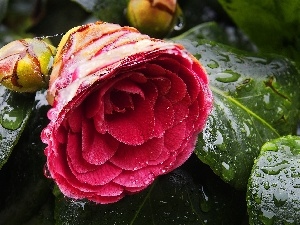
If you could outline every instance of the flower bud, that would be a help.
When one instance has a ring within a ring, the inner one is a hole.
[[[130,25],[135,27],[141,32],[149,35],[155,37],[161,38],[167,35],[174,27],[177,17],[177,11],[180,9],[178,5],[176,0],[130,0],[128,4],[127,11],[127,18]]]
[[[11,90],[19,92],[34,92],[44,88],[47,88],[49,79],[49,75],[52,68],[53,63],[53,59],[56,51],[55,47],[39,39],[28,39],[15,40],[4,46],[0,50],[0,81],[2,85]]]

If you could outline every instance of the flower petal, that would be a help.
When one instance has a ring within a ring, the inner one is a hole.
[[[124,144],[120,145],[118,150],[116,153],[110,160],[113,164],[125,170],[137,170],[141,168],[146,167],[151,160],[156,160],[158,156],[162,153],[164,147],[163,139],[154,138],[150,140],[149,140],[141,145],[135,146],[126,145]]]
[[[96,131],[92,120],[87,120],[87,119],[82,121],[82,155],[83,157],[88,163],[96,165],[101,165],[103,164],[113,156],[117,150],[120,143],[108,134],[101,134]]]

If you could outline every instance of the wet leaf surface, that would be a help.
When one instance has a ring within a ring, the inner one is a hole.
[[[231,47],[202,39],[195,38],[200,34],[193,35],[188,31],[185,39],[185,34],[180,36],[181,41],[176,37],[176,41],[182,44],[194,55],[198,58],[209,74],[210,85],[214,96],[214,109],[203,132],[199,137],[199,141],[195,152],[201,160],[211,166],[214,171],[224,180],[239,189],[246,189],[247,181],[250,174],[254,159],[259,154],[260,148],[265,142],[284,134],[293,134],[296,132],[299,115],[300,101],[300,96],[297,88],[300,84],[299,74],[297,69],[294,64],[286,59],[275,56],[263,56],[234,49]]]
[[[22,132],[27,123],[27,121],[32,110],[34,100],[34,96],[28,95],[23,95],[16,93],[12,92],[8,90],[2,86],[0,86],[0,141],[1,139],[0,146],[0,170],[8,159]]]
[[[248,211],[250,219],[250,224],[260,225],[269,224],[279,225],[280,224],[286,224],[295,225],[300,223],[300,137],[296,136],[286,136],[271,141],[262,146],[261,152],[259,156],[256,160],[249,181],[247,196]]]

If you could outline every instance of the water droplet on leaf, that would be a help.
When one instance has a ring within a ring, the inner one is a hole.
[[[276,191],[275,191],[273,195],[273,199],[274,203],[277,207],[283,206],[287,200],[288,198],[288,193],[285,191],[280,189]]]
[[[241,75],[232,71],[228,70],[225,71],[220,73],[219,72],[216,76],[216,80],[220,82],[227,83],[233,82],[237,81],[240,77]]]

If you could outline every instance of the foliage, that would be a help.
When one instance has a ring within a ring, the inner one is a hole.
[[[181,0],[180,5],[183,11],[185,26],[182,30],[174,30],[167,39],[180,43],[200,61],[208,73],[214,97],[214,107],[203,132],[199,137],[195,153],[182,167],[167,175],[161,177],[151,186],[142,192],[110,205],[95,205],[86,201],[65,198],[54,185],[43,173],[45,160],[44,147],[40,139],[40,132],[48,122],[46,114],[49,107],[46,102],[44,93],[39,92],[35,95],[19,94],[0,88],[0,130],[1,138],[0,147],[0,224],[138,224],[184,224],[283,224],[298,224],[300,207],[298,190],[299,166],[299,139],[296,135],[299,118],[300,100],[299,84],[300,42],[300,0],[276,1],[224,0],[187,1]],[[15,0],[5,0],[0,2],[0,46],[20,38],[60,34],[75,26],[99,19],[104,21],[128,25],[124,13],[128,0],[117,1],[105,0],[33,0],[29,1]],[[57,45],[61,37],[57,36],[50,38],[53,44]]]

